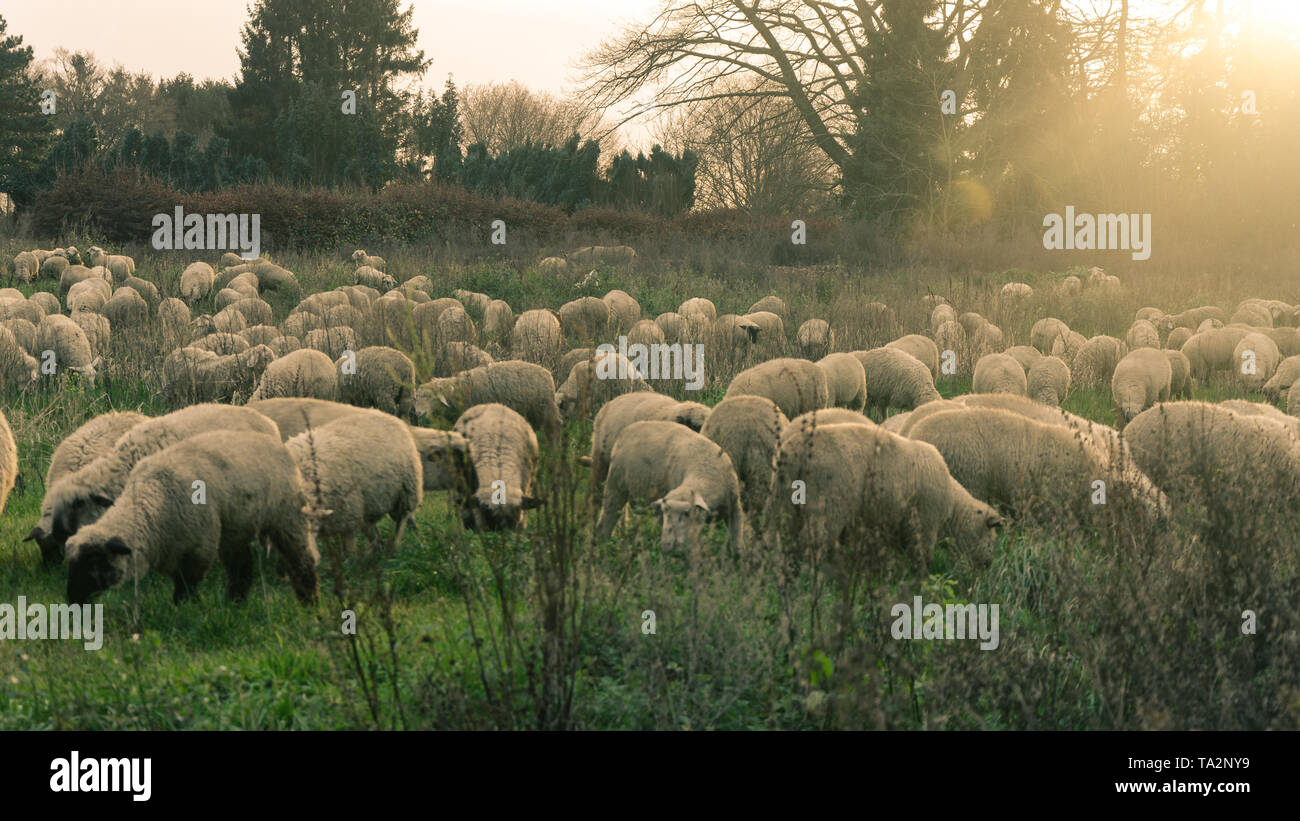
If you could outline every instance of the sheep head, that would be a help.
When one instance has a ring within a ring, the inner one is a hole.
[[[705,500],[699,493],[678,488],[650,504],[660,513],[661,523],[661,549],[666,552],[685,548],[689,545],[697,543],[704,524],[711,516],[711,511]]]
[[[87,604],[99,593],[117,585],[126,577],[128,561],[134,551],[119,537],[115,536],[105,540],[85,538],[70,540],[67,547],[69,569],[68,573],[67,596],[70,603]]]

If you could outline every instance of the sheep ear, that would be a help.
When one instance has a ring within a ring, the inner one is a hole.
[[[693,505],[707,513],[711,512],[709,507],[704,499],[700,494],[696,493],[693,498]]]
[[[545,504],[545,500],[529,496],[522,497],[521,508],[527,510],[535,509]]]
[[[106,550],[113,555],[130,555],[132,552],[131,548],[119,537],[112,537],[105,545]]]
[[[29,541],[34,541],[44,536],[44,533],[40,527],[36,526],[31,531],[23,540],[24,542]]]

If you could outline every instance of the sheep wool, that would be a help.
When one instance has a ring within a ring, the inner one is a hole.
[[[338,374],[339,400],[345,403],[362,407],[369,407],[413,421],[415,417],[415,389],[416,377],[415,366],[408,356],[393,348],[382,346],[371,346],[352,353],[345,351],[335,364]]]
[[[4,511],[7,500],[14,486],[18,473],[17,447],[9,424],[3,412],[0,412],[0,514]]]
[[[730,458],[741,487],[742,507],[752,515],[759,513],[766,502],[775,470],[775,461],[780,437],[788,425],[788,420],[775,403],[765,397],[740,395],[725,399],[713,408],[700,433],[720,446]]]
[[[415,407],[418,418],[437,412],[444,419],[450,416],[451,422],[475,405],[494,403],[505,405],[523,416],[532,427],[556,441],[561,431],[560,412],[556,402],[555,382],[548,370],[532,363],[514,360],[494,363],[469,370],[448,378],[434,379],[419,386],[416,393]]]
[[[866,377],[865,370],[860,360],[851,353],[834,353],[823,358],[816,363],[826,374],[828,390],[828,404],[833,407],[846,408],[860,413],[864,408],[866,399]]]
[[[976,364],[973,376],[972,393],[1004,393],[1027,396],[1027,379],[1025,370],[1017,360],[1008,353],[984,355]]]
[[[1168,400],[1172,382],[1172,367],[1168,359],[1160,349],[1145,347],[1130,352],[1118,364],[1112,377],[1112,395],[1116,411],[1117,427],[1122,428],[1142,411],[1156,403]]]
[[[806,359],[786,358],[777,358],[747,369],[736,375],[728,386],[725,398],[741,395],[763,396],[773,401],[788,418],[826,407],[829,399],[826,371]]]
[[[603,405],[594,417],[590,460],[592,493],[598,496],[608,471],[609,457],[618,434],[626,427],[635,421],[654,420],[676,422],[699,432],[710,416],[709,407],[696,402],[681,402],[672,397],[657,393],[641,391],[618,396]]]
[[[1063,360],[1055,356],[1045,356],[1031,366],[1027,379],[1027,394],[1029,398],[1048,405],[1059,406],[1068,394],[1070,383],[1070,369]]]
[[[338,374],[333,363],[325,353],[311,349],[304,348],[292,352],[271,362],[265,369],[251,400],[294,396],[333,400],[338,396]]]
[[[886,346],[868,351],[853,352],[863,365],[867,386],[866,412],[877,411],[882,421],[890,408],[909,411],[921,405],[942,398],[934,385],[932,373],[928,367],[913,356],[898,348]],[[792,418],[813,408],[807,408],[795,413],[786,414]]]
[[[477,484],[476,489],[458,499],[462,522],[468,528],[478,530],[512,530],[523,526],[527,510],[537,507],[542,502],[531,495],[539,454],[539,447],[536,435],[526,420],[512,409],[498,403],[487,403],[470,408],[456,422],[455,429],[469,444],[469,457]]]

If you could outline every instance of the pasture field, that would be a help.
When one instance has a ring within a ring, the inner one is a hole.
[[[726,555],[724,528],[712,527],[701,550],[666,556],[651,512],[637,508],[611,541],[592,543],[597,508],[586,493],[591,422],[570,420],[560,447],[546,446],[535,492],[547,501],[517,534],[465,532],[444,493],[429,494],[395,554],[372,544],[353,557],[323,544],[319,602],[301,607],[268,563],[260,566],[248,601],[228,602],[218,566],[188,603],[172,605],[170,580],[156,574],[105,594],[104,646],[90,653],[74,640],[0,643],[0,729],[849,729],[1294,729],[1300,726],[1300,633],[1297,535],[1282,527],[1246,526],[1223,510],[1187,511],[1185,520],[1214,525],[1143,527],[1118,508],[1109,528],[1064,530],[1021,521],[1002,532],[990,556],[969,557],[941,548],[922,579],[906,556],[863,562],[813,556],[796,571],[752,537],[739,558]],[[427,274],[441,297],[460,287],[506,300],[518,313],[623,288],[650,318],[693,296],[708,297],[722,313],[741,313],[767,293],[785,298],[792,314],[787,336],[807,317],[826,318],[836,333],[836,350],[861,350],[929,327],[923,294],[941,293],[960,311],[978,311],[998,323],[1010,344],[1026,344],[1034,320],[1054,315],[1085,335],[1124,335],[1137,309],[1151,304],[1172,312],[1198,305],[1232,306],[1247,295],[1300,302],[1300,286],[1285,277],[1125,275],[1120,293],[1058,296],[1053,287],[1074,270],[1012,270],[949,277],[915,265],[865,271],[835,263],[803,268],[697,255],[685,264],[646,250],[632,272],[601,267],[597,283],[549,279],[521,259],[476,259],[453,248],[373,247],[399,281]],[[160,338],[147,330],[114,334],[105,376],[92,390],[74,380],[4,390],[1,402],[19,445],[21,480],[0,520],[0,586],[4,601],[64,602],[66,572],[42,568],[38,548],[23,539],[38,517],[49,457],[64,435],[109,408],[163,414]],[[928,602],[998,603],[1001,646],[985,652],[975,642],[902,641],[891,638],[891,606],[917,596]],[[268,254],[298,276],[303,295],[352,283],[352,267],[340,254]],[[703,395],[677,394],[715,405],[753,352],[708,351]],[[189,254],[135,250],[137,274],[173,296]],[[1113,425],[1110,390],[1081,387],[1067,397],[1065,410]],[[1196,399],[1268,401],[1219,375],[1193,389]],[[1007,281],[1027,281],[1037,293],[1014,313],[998,308],[997,291]],[[873,300],[895,308],[898,329],[870,327],[862,307]],[[969,376],[938,380],[943,396],[970,392]],[[265,296],[281,322],[297,299],[276,293]],[[11,238],[0,243],[6,261],[29,244]],[[1258,614],[1256,633],[1241,630],[1246,609]],[[356,613],[356,634],[343,632],[344,610]],[[1278,488],[1278,504],[1294,506],[1296,497]],[[44,279],[22,290],[58,288]]]

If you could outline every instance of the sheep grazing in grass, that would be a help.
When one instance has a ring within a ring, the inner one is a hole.
[[[304,348],[290,353],[271,362],[265,369],[251,399],[267,399],[279,397],[308,397],[334,401],[338,395],[338,374],[331,359],[323,352]]]
[[[727,389],[726,398],[741,395],[763,396],[773,401],[788,418],[810,411],[826,407],[830,398],[825,371],[812,362],[802,359],[780,358],[765,362],[742,371],[733,378]]]
[[[18,472],[17,446],[8,422],[3,412],[0,412],[0,515],[4,510],[9,496],[17,480]]]
[[[1117,426],[1121,429],[1140,413],[1157,402],[1168,401],[1172,383],[1172,367],[1169,360],[1160,349],[1140,348],[1126,355],[1116,367],[1112,379],[1112,396],[1114,402]]]
[[[1244,416],[1261,417],[1272,421],[1284,427],[1294,439],[1300,440],[1300,420],[1282,411],[1270,404],[1250,402],[1245,400],[1235,399],[1237,400],[1228,400],[1218,403],[1219,407],[1227,409]]]
[[[524,361],[547,368],[554,367],[563,353],[564,335],[559,318],[548,310],[534,309],[522,313],[515,322],[511,337],[511,349],[515,356]]]
[[[1023,396],[1027,396],[1027,378],[1025,370],[1013,356],[1004,353],[984,355],[976,364],[973,376],[972,393],[1005,393]]]
[[[567,265],[585,267],[601,264],[620,265],[630,265],[635,262],[637,256],[635,250],[629,246],[589,246],[578,249],[566,255]]]
[[[354,265],[358,267],[364,266],[368,266],[378,271],[382,272],[386,271],[386,261],[381,257],[367,254],[363,249],[357,249],[352,254],[350,258]]]
[[[773,295],[769,295],[764,297],[753,304],[746,313],[749,314],[764,312],[772,313],[781,318],[783,322],[789,315],[789,309],[785,301],[778,297]]]
[[[593,534],[598,541],[610,537],[628,502],[649,502],[659,512],[661,527],[661,548],[665,551],[681,550],[698,545],[703,524],[708,518],[727,522],[730,550],[739,555],[744,545],[744,512],[741,501],[739,480],[727,454],[717,443],[675,422],[661,421],[637,421],[624,428],[614,443],[601,511]]]
[[[528,422],[514,410],[498,403],[487,403],[470,408],[456,422],[455,429],[469,444],[469,460],[473,482],[464,494],[454,490],[464,527],[476,530],[512,530],[524,526],[526,511],[541,505],[542,501],[531,495],[539,454],[538,440]]]
[[[941,398],[934,384],[932,374],[928,367],[915,357],[898,348],[886,346],[868,351],[858,351],[853,354],[863,364],[866,380],[867,396],[864,408],[866,413],[877,412],[882,421],[891,408],[909,411],[923,404]],[[805,408],[799,412],[786,414],[792,418],[815,408]]]
[[[1000,299],[1005,306],[1014,307],[1019,305],[1033,296],[1034,289],[1026,283],[1014,282],[1010,282],[1003,285],[1000,291]]]
[[[274,353],[266,345],[258,345],[242,352],[223,356],[193,348],[182,348],[169,355],[164,364],[164,392],[172,409],[205,402],[232,402],[250,395],[266,367],[274,360]]]
[[[112,327],[119,330],[144,328],[149,322],[149,306],[140,294],[133,289],[124,287],[117,290],[103,306],[102,313],[109,321]]]
[[[97,594],[153,570],[172,577],[174,603],[187,599],[218,558],[227,572],[227,594],[233,601],[245,598],[253,583],[253,541],[266,539],[275,550],[299,600],[307,604],[316,598],[318,556],[308,525],[300,472],[277,434],[212,432],[196,435],[138,461],[118,497],[96,521],[78,530],[67,542],[68,601],[86,604]]]
[[[1234,350],[1239,342],[1251,332],[1242,328],[1217,328],[1196,333],[1181,347],[1181,351],[1187,356],[1191,364],[1193,377],[1203,381],[1212,371],[1230,371],[1240,366],[1240,361],[1234,359]]]
[[[933,378],[938,378],[939,370],[941,349],[936,341],[919,334],[908,334],[888,343],[885,347],[901,350],[911,355],[923,363],[930,371]],[[940,308],[946,306],[939,306],[936,310]]]
[[[20,345],[11,331],[7,328],[0,327],[0,382],[6,389],[31,383],[39,380],[39,362],[28,354],[24,346]]]
[[[1172,350],[1180,350],[1185,343],[1190,339],[1193,334],[1193,330],[1183,327],[1177,327],[1170,330],[1165,342],[1165,348]]]
[[[42,352],[53,351],[56,376],[68,371],[78,372],[92,388],[103,359],[93,355],[89,340],[83,329],[70,318],[57,314],[44,317],[37,328],[37,348]]]
[[[561,429],[560,412],[555,399],[556,392],[554,380],[549,371],[537,365],[520,361],[495,362],[460,373],[452,377],[434,379],[419,386],[416,393],[415,407],[418,418],[437,413],[441,418],[453,421],[474,405],[493,403],[503,404],[523,416],[534,429],[542,432],[553,441],[558,441]]]
[[[538,272],[546,276],[555,277],[563,276],[568,273],[568,263],[563,257],[545,257],[538,264]]]
[[[740,483],[743,509],[754,515],[761,511],[767,499],[775,469],[775,460],[780,438],[788,423],[788,419],[770,399],[757,396],[739,395],[725,399],[715,406],[699,432],[719,445],[729,456]]]
[[[961,551],[982,553],[1003,521],[992,507],[974,497],[952,478],[939,452],[929,444],[909,440],[873,425],[843,423],[798,427],[780,446],[776,474],[763,517],[768,545],[778,550],[783,544],[789,552],[824,552],[839,549],[858,551],[883,540],[922,567],[927,567],[940,536],[952,537]],[[803,489],[799,499],[792,495],[794,487]]]
[[[1032,327],[1030,335],[1030,345],[1044,355],[1050,354],[1057,339],[1067,334],[1070,329],[1064,322],[1058,319],[1049,317],[1036,321]]]
[[[498,299],[490,301],[485,310],[483,325],[484,334],[489,341],[502,342],[509,337],[514,327],[515,319],[513,311],[507,302]]]
[[[1032,365],[1027,378],[1027,394],[1029,398],[1048,405],[1059,406],[1067,396],[1070,386],[1070,369],[1063,360],[1055,356],[1046,356]]]
[[[212,291],[215,280],[215,273],[209,264],[202,262],[195,262],[186,267],[181,275],[180,286],[180,294],[182,299],[191,306],[203,299]]]
[[[1080,347],[1071,364],[1071,378],[1074,385],[1081,387],[1097,387],[1110,384],[1115,367],[1127,352],[1125,344],[1114,337],[1099,335],[1089,339]]]
[[[1126,335],[1126,344],[1131,351],[1141,348],[1160,348],[1159,334],[1155,325],[1151,322],[1143,319],[1139,319],[1133,323]]]
[[[40,262],[36,256],[30,252],[24,251],[17,254],[13,259],[14,275],[17,281],[24,284],[29,284],[37,279],[40,271]]]
[[[828,392],[828,404],[833,407],[847,408],[858,412],[862,411],[865,405],[867,391],[865,370],[860,360],[851,353],[835,353],[818,360],[816,364],[826,373]]]
[[[955,309],[951,306],[947,304],[941,304],[934,307],[931,312],[929,321],[931,334],[937,332],[938,328],[946,322],[957,320],[957,315]]]
[[[395,349],[383,346],[371,346],[352,353],[345,351],[335,364],[338,375],[339,397],[342,402],[362,407],[370,407],[415,422],[415,393],[416,373],[414,364],[406,355]]]
[[[1300,379],[1300,355],[1286,357],[1279,362],[1272,375],[1261,387],[1262,392],[1275,401],[1284,393],[1288,391],[1295,382]]]
[[[708,407],[696,402],[684,402],[659,393],[641,391],[618,396],[605,403],[596,414],[593,426],[591,451],[590,456],[592,493],[598,497],[608,471],[610,454],[617,436],[626,427],[636,421],[653,420],[676,422],[699,432],[711,414]]]
[[[284,443],[301,472],[304,492],[315,511],[316,539],[341,539],[346,555],[354,551],[357,535],[377,536],[376,523],[387,515],[395,524],[389,548],[399,545],[408,517],[420,506],[424,488],[421,457],[409,428],[396,417],[376,411],[358,411],[290,438]]]
[[[1250,333],[1243,337],[1234,348],[1232,359],[1234,363],[1235,376],[1247,390],[1260,390],[1273,375],[1282,359],[1280,351],[1271,338],[1259,333]]]
[[[1193,383],[1190,374],[1191,366],[1187,356],[1178,350],[1165,350],[1163,352],[1169,361],[1171,369],[1170,398],[1190,398]]]
[[[605,339],[609,331],[612,317],[610,307],[605,301],[594,297],[582,297],[564,304],[559,310],[559,317],[566,334],[575,339],[588,343],[599,342]]]
[[[833,331],[825,320],[814,318],[806,321],[800,326],[796,334],[796,343],[804,359],[815,361],[829,354],[835,348],[835,339]]]
[[[384,291],[388,291],[397,287],[397,282],[393,277],[371,266],[361,266],[354,273],[354,280],[355,284],[366,286]]]
[[[565,380],[556,391],[555,401],[562,415],[567,418],[590,417],[604,404],[617,396],[632,392],[653,390],[630,360],[615,352],[596,350],[590,358],[574,364]]]

